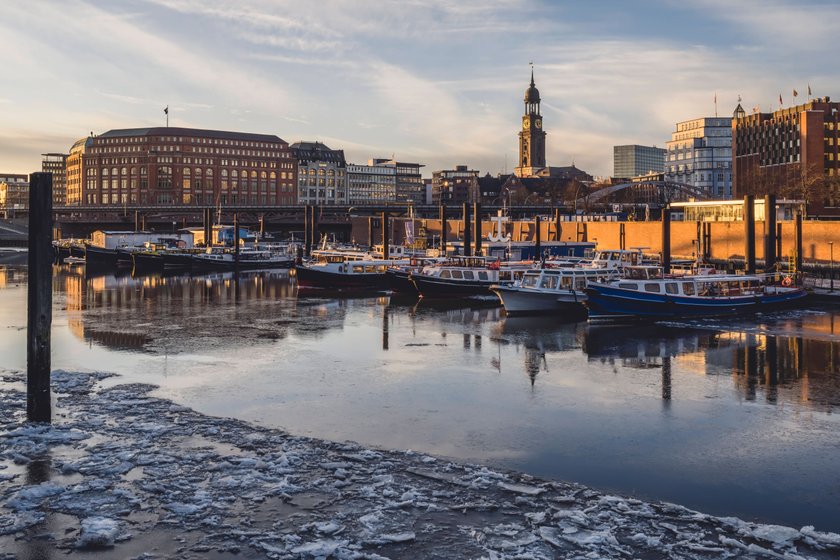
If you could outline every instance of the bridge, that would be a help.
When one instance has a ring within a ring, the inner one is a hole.
[[[678,182],[654,180],[630,182],[614,185],[600,189],[576,200],[575,208],[587,208],[596,203],[605,203],[612,199],[616,202],[624,202],[636,204],[643,203],[665,206],[671,202],[693,200],[707,200],[711,198],[709,192],[703,188]]]

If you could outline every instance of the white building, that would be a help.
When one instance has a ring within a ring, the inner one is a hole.
[[[732,198],[732,140],[731,117],[704,117],[678,123],[670,141],[666,142],[665,171],[665,179],[704,189],[714,198]]]
[[[348,203],[346,164],[343,150],[332,150],[321,142],[298,142],[290,146],[297,161],[298,169],[298,196],[297,203],[302,204],[325,205],[344,205]]]
[[[397,201],[397,166],[376,165],[371,159],[367,165],[347,164],[347,177],[349,204],[353,205],[378,204]]]

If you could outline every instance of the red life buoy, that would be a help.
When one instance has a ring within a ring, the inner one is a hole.
[[[788,287],[792,285],[792,278],[789,276],[785,276],[781,282],[782,286]]]

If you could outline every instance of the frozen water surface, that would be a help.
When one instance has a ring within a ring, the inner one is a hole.
[[[840,511],[836,406],[840,403],[834,311],[822,309],[729,321],[639,327],[597,328],[545,319],[506,319],[497,307],[449,308],[383,298],[297,297],[284,275],[261,273],[233,278],[91,277],[65,268],[55,277],[54,369],[115,372],[120,375],[57,373],[58,409],[54,428],[40,430],[22,424],[26,271],[6,267],[0,274],[0,348],[4,412],[1,465],[0,550],[23,556],[46,542],[81,558],[113,547],[124,558],[155,550],[160,556],[233,557],[241,553],[273,557],[410,558],[420,550],[430,557],[505,558],[599,557],[831,557],[838,554]],[[151,540],[150,527],[167,537]],[[356,443],[324,443],[307,437]]]

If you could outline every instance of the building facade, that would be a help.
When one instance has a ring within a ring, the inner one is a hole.
[[[664,167],[666,150],[661,148],[638,145],[621,145],[619,146],[614,146],[614,167],[613,176],[620,178],[632,178],[652,173],[660,173],[664,172]]]
[[[297,162],[297,203],[302,204],[327,205],[347,205],[348,199],[346,164],[343,150],[333,150],[319,142],[298,142],[291,145],[291,149]]]
[[[347,181],[349,204],[355,205],[378,204],[392,202],[396,202],[397,193],[396,166],[389,166],[375,165],[373,160],[369,160],[368,165],[352,164],[347,164]]]
[[[25,174],[0,173],[0,215],[4,218],[14,218],[17,212],[24,212],[28,211],[29,205],[29,177]]]
[[[396,192],[395,190],[396,202],[401,203],[405,203],[422,204],[425,198],[424,184],[420,169],[424,165],[416,163],[401,162],[393,159],[375,158],[369,161],[372,165],[384,167],[395,167]]]
[[[539,169],[546,168],[545,147],[545,138],[546,134],[543,129],[543,121],[540,112],[540,95],[538,90],[535,86],[533,70],[532,68],[530,85],[525,93],[524,100],[525,110],[522,119],[522,125],[519,135],[519,153],[518,164],[514,171],[517,176],[524,177],[535,175]]]
[[[840,103],[830,101],[830,97],[821,97],[803,104],[769,113],[756,112],[748,115],[742,110],[732,121],[734,187],[736,196],[775,194],[785,198],[805,200],[808,214],[836,216],[840,214],[840,113]]]
[[[42,155],[42,171],[52,173],[53,202],[53,206],[62,206],[66,204],[66,191],[67,187],[66,180],[66,162],[68,155],[61,153],[46,153]]]
[[[732,187],[732,134],[731,129],[732,117],[704,117],[678,123],[670,141],[666,142],[665,180],[693,186],[704,190],[713,198],[731,198],[733,194]]]
[[[289,145],[277,136],[245,133],[169,127],[112,130],[100,135],[81,139],[74,144],[67,159],[67,204],[92,206],[159,205],[192,205],[213,206],[236,205],[275,206],[296,204],[297,200],[297,166]]]
[[[474,203],[480,201],[480,191],[478,183],[479,170],[469,170],[467,165],[457,165],[455,169],[434,171],[432,179],[432,198],[433,204],[459,205],[465,203]]]

